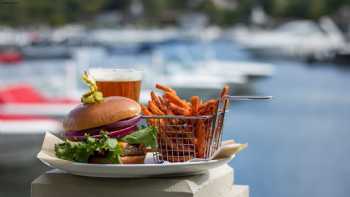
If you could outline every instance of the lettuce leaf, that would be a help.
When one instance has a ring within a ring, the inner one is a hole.
[[[109,138],[107,133],[103,132],[101,138],[97,139],[87,136],[86,140],[80,142],[76,142],[68,140],[62,143],[55,145],[55,150],[56,156],[62,159],[79,162],[87,163],[90,157],[97,153],[107,153],[107,159],[115,163],[120,163],[120,158],[121,150],[118,144],[118,140],[114,138]]]
[[[78,162],[88,163],[90,157],[96,154],[100,153],[106,155],[106,159],[111,161],[116,164],[121,163],[120,156],[122,153],[121,149],[116,138],[110,138],[107,132],[101,132],[101,137],[97,139],[92,137],[88,136],[84,141],[78,142],[67,140],[65,142],[55,145],[55,150],[56,156],[62,159]],[[157,131],[155,127],[142,127],[141,129],[119,139],[119,141],[123,141],[132,144],[142,144],[146,147],[157,148]]]
[[[147,127],[144,127],[139,130],[132,133],[120,139],[122,141],[126,142],[130,144],[142,144],[146,147],[157,148],[158,144],[157,143],[157,130],[155,127],[151,126]]]

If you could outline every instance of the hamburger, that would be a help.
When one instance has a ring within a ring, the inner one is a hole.
[[[129,164],[144,163],[144,159],[148,148],[157,148],[156,129],[153,127],[139,127],[138,124],[141,119],[141,108],[139,104],[133,100],[125,97],[114,96],[112,97],[107,97],[100,101],[95,103],[84,104],[80,104],[69,113],[65,118],[63,123],[65,142],[55,146],[56,155],[60,158],[77,162],[98,163],[112,163]]]

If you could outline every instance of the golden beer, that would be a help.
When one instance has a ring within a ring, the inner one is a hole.
[[[131,69],[117,69],[101,68],[96,69],[90,69],[89,72],[96,81],[98,89],[102,92],[104,97],[113,96],[120,96],[127,97],[136,101],[139,102],[141,87],[142,71]]]

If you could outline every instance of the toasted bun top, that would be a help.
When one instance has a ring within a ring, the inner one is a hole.
[[[135,101],[131,99],[124,97],[114,96],[112,97],[106,97],[101,103],[91,104],[83,105],[85,104],[80,104],[70,112],[63,122],[63,126],[66,131],[76,131],[98,127],[113,123],[114,122],[132,117],[141,114],[141,108],[139,104]]]

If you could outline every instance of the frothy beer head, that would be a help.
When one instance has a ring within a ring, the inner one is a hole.
[[[103,94],[105,97],[112,96],[121,96],[130,98],[138,102],[139,101],[141,86],[142,75],[142,71],[131,69],[123,69],[101,68],[96,68],[92,69],[89,69],[89,73],[96,81],[98,88]]]

